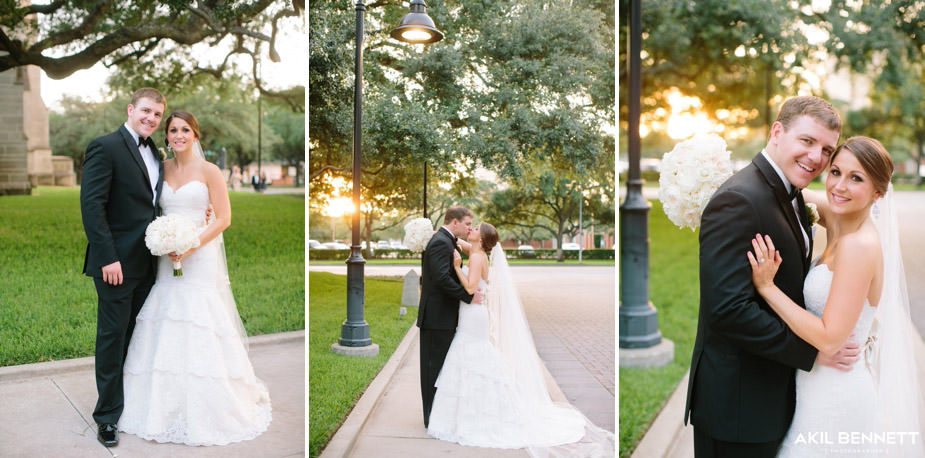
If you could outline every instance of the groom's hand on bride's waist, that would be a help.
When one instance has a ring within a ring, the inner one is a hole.
[[[472,301],[469,303],[474,304],[479,304],[483,302],[484,298],[484,297],[481,291],[476,291],[473,296]]]
[[[854,363],[858,360],[861,349],[860,345],[857,341],[853,340],[855,334],[852,334],[842,347],[833,355],[828,355],[821,352],[817,353],[816,361],[818,364],[844,371],[849,371]]]

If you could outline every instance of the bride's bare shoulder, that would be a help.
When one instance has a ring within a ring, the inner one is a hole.
[[[849,263],[856,263],[860,261],[866,263],[872,263],[879,260],[882,256],[879,236],[872,224],[864,224],[859,230],[841,237],[836,248],[836,258]]]

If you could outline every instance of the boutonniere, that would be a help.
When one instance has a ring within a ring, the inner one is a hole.
[[[820,217],[817,208],[816,204],[812,203],[806,203],[805,206],[807,213],[809,216],[809,221],[811,226],[819,221]]]
[[[162,148],[158,148],[158,152],[160,159],[162,162],[166,160],[167,159],[167,155],[166,154]]]

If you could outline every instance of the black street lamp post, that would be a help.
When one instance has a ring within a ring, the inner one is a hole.
[[[366,6],[363,0],[357,0],[356,5],[355,69],[354,104],[353,165],[352,163],[353,184],[352,242],[350,255],[347,261],[347,320],[342,324],[340,340],[331,346],[333,351],[345,354],[371,356],[378,354],[378,345],[371,342],[368,323],[364,320],[364,270],[365,260],[361,254],[360,235],[361,161],[363,53],[364,17]],[[434,23],[425,11],[426,6],[422,0],[412,0],[409,12],[401,21],[400,25],[390,32],[392,37],[408,43],[431,43],[443,39],[443,34],[435,28]]]
[[[628,62],[629,73],[628,122],[628,144],[629,166],[627,181],[627,195],[620,209],[620,270],[619,347],[629,349],[648,348],[659,344],[662,339],[657,324],[657,314],[648,297],[649,262],[647,219],[650,206],[642,194],[642,180],[640,174],[640,162],[641,148],[639,132],[640,116],[641,76],[640,70],[641,32],[640,0],[632,0],[630,4]]]
[[[341,336],[337,344],[331,345],[334,352],[370,356],[378,354],[378,345],[372,343],[370,336],[368,323],[364,320],[364,270],[365,260],[361,254],[360,236],[361,156],[363,60],[363,46],[365,5],[362,0],[357,0],[356,7],[355,66],[354,107],[353,158],[352,166],[353,186],[352,238],[350,255],[346,261],[347,267],[347,319],[342,323]]]

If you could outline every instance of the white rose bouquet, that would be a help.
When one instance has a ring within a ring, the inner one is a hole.
[[[418,253],[424,251],[429,241],[435,232],[431,221],[426,218],[417,218],[412,220],[404,226],[405,234],[403,242],[412,252]]]
[[[724,181],[733,174],[732,165],[725,141],[716,134],[699,134],[689,139],[678,143],[671,152],[665,153],[660,164],[659,198],[663,205],[663,209],[670,220],[680,228],[688,227],[693,231],[700,225],[702,212],[713,194]]]
[[[199,246],[199,238],[194,223],[190,220],[179,215],[171,214],[156,218],[147,228],[145,232],[145,244],[154,256],[162,256],[174,252],[180,254]],[[182,267],[180,262],[174,262],[173,276],[182,276]]]

